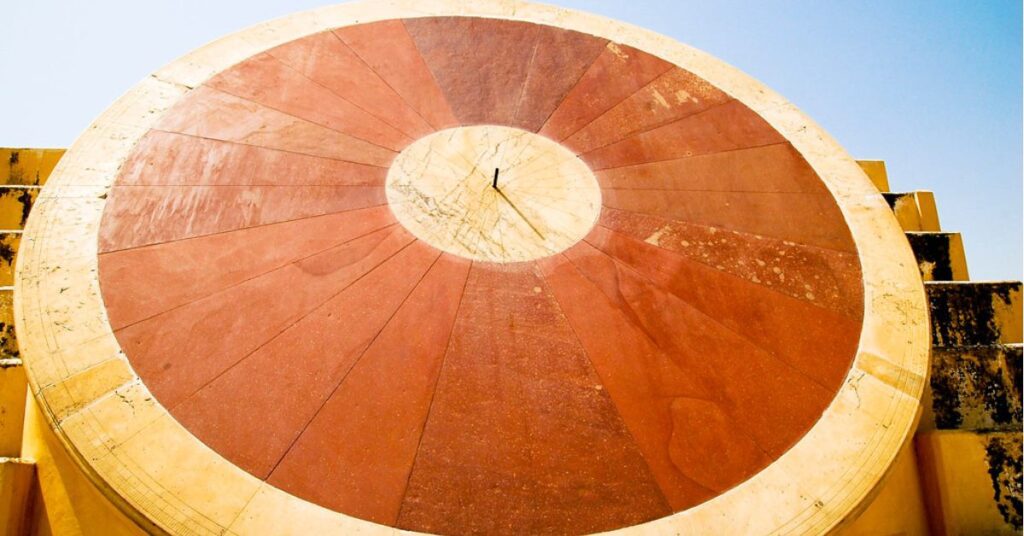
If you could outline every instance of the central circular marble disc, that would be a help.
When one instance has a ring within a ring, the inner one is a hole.
[[[386,189],[388,202],[397,219],[418,238],[441,250],[474,260],[496,262],[527,261],[561,252],[581,240],[594,225],[600,212],[601,198],[599,185],[587,165],[568,149],[549,139],[521,129],[490,125],[446,129],[423,137],[403,150],[396,158],[387,176]]]

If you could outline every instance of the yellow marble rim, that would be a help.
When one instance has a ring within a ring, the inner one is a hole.
[[[548,138],[517,128],[494,125],[477,125],[445,129],[425,136],[406,147],[394,160],[388,171],[385,189],[389,206],[398,221],[418,238],[440,250],[473,260],[497,263],[523,262],[560,253],[580,241],[593,227],[600,213],[601,201],[600,187],[590,168],[570,150]]]
[[[915,426],[928,367],[929,338],[924,290],[912,254],[891,211],[853,159],[824,131],[783,98],[727,64],[656,33],[589,14],[514,0],[370,0],[322,8],[258,25],[206,45],[147,77],[102,114],[69,149],[40,194],[22,240],[15,285],[15,312],[20,344],[35,399],[63,444],[105,495],[148,531],[184,534],[310,534],[393,533],[397,530],[337,513],[290,495],[244,472],[202,444],[156,402],[128,363],[111,330],[101,296],[97,272],[97,238],[102,210],[119,168],[142,135],[180,98],[215,74],[251,56],[288,41],[328,29],[389,19],[435,16],[478,16],[547,24],[598,36],[651,53],[706,79],[762,116],[804,156],[836,199],[850,229],[862,262],[865,310],[858,353],[841,389],[816,425],[790,450],[748,481],[696,507],[619,532],[662,534],[713,534],[826,533],[850,519],[872,495]]]

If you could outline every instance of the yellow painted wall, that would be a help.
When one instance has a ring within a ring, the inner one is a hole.
[[[1011,477],[1012,471],[1004,472],[1002,480],[994,481],[989,469],[994,460],[991,451],[994,441],[1004,451],[1020,453],[1022,445],[1020,432],[1003,432],[981,433],[954,431],[935,431],[918,434],[916,441],[923,481],[933,535],[1011,535],[1020,533],[1011,522],[1016,517],[1019,523],[1020,512],[1014,509],[1008,496],[1012,487],[1016,485],[1018,495],[1021,484],[1019,477],[1015,483],[1005,480]]]
[[[890,191],[886,167],[885,162],[880,160],[858,160],[857,162],[876,188],[881,192],[886,192]]]
[[[22,434],[26,395],[26,379],[24,370],[19,359],[0,358],[0,457],[17,458],[21,452]]]
[[[900,452],[886,481],[876,497],[857,519],[838,532],[844,536],[874,536],[891,535],[924,536],[929,534],[927,513],[920,484],[916,455],[911,441]]]
[[[33,474],[35,468],[32,464],[19,459],[5,458],[0,458],[0,521],[4,521],[0,526],[0,536],[19,536],[26,533],[29,528],[29,521],[23,513],[29,510],[29,499],[33,491]]]

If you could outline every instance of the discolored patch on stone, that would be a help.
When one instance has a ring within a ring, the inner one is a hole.
[[[993,498],[1004,521],[1019,532],[1024,524],[1024,507],[1022,507],[1022,462],[1022,438],[1019,432],[1011,434],[999,434],[989,436],[985,449],[993,491]]]
[[[929,191],[897,192],[887,192],[883,191],[882,195],[890,207],[904,231],[911,232],[940,232],[940,226],[933,193]]]
[[[967,279],[966,268],[963,246],[959,233],[927,232],[907,232],[906,235],[916,259],[923,279],[927,281],[955,281]]]
[[[686,468],[686,474],[703,485],[718,490],[727,489],[746,479],[770,463],[770,457],[749,435],[745,430],[737,426],[735,420],[718,405],[709,401],[683,398],[673,399],[670,406],[673,426],[669,446],[669,456],[677,467]]]
[[[769,287],[778,292],[834,310],[854,319],[860,319],[863,314],[863,291],[859,261],[854,254],[827,249],[803,246],[786,240],[672,219],[606,208],[599,219],[599,225],[684,256],[707,266],[742,278],[753,283]]]
[[[1016,396],[1019,401],[1024,401],[1024,393],[1021,392],[1024,387],[1024,381],[1022,381],[1022,365],[1024,365],[1022,361],[1022,345],[1019,343],[1007,345],[1007,350],[1004,356],[1005,360],[1005,364],[1011,380],[1010,384],[1014,389]]]
[[[38,197],[40,190],[39,186],[0,186],[0,229],[11,230],[17,230],[24,229],[33,205]]]
[[[655,283],[805,374],[830,391],[836,390],[849,369],[859,341],[860,323],[840,314],[804,301],[789,297],[665,250],[599,226],[585,240],[607,254],[633,268]],[[693,285],[692,281],[701,281],[701,285]]]
[[[676,511],[696,505],[715,495],[715,491],[687,474],[692,469],[683,461],[673,460],[669,452],[675,426],[671,409],[672,400],[684,398],[706,399],[708,395],[700,377],[692,374],[644,336],[642,329],[625,320],[620,312],[602,296],[600,290],[569,262],[555,257],[542,262],[545,279],[579,339],[603,384],[645,460],[672,510]]]
[[[40,186],[44,184],[66,150],[62,149],[0,148],[0,185]]]
[[[22,235],[21,231],[0,231],[0,286],[12,286],[14,282],[14,278],[15,262]]]
[[[610,190],[604,189],[602,201],[605,207],[619,210],[761,236],[805,246],[823,248],[853,254],[856,249],[833,198],[826,194],[789,194],[754,192],[706,192],[660,191],[654,196],[649,192],[630,190]],[[778,214],[785,214],[786,218],[780,218]]]
[[[0,358],[16,358],[20,357],[20,353],[15,332],[14,319],[14,301],[13,290],[10,286],[6,288],[0,288]]]
[[[926,284],[930,316],[933,347],[955,347],[1020,342],[1021,331],[1020,318],[1021,282],[989,282],[947,283],[931,282]]]
[[[651,281],[640,273],[582,242],[564,254],[572,264],[620,313],[619,322],[627,326],[604,325],[605,337],[619,333],[633,334],[632,338],[621,335],[623,347],[644,348],[632,365],[657,372],[657,380],[651,390],[658,393],[658,403],[672,406],[673,423],[695,406],[675,402],[678,397],[697,398],[716,407],[702,406],[709,412],[707,425],[729,428],[725,430],[706,429],[709,437],[691,442],[684,438],[686,431],[675,425],[667,427],[679,435],[668,445],[683,442],[675,447],[677,454],[686,452],[682,445],[690,446],[719,437],[734,437],[734,446],[722,445],[679,457],[690,463],[674,462],[677,469],[709,488],[721,491],[745,479],[791,446],[818,418],[830,398],[829,393],[807,377]],[[586,324],[600,321],[598,297],[580,301],[586,306],[565,305],[566,310],[577,311],[573,318],[583,341],[587,332],[599,336]],[[640,374],[636,379],[617,387],[628,390],[642,389],[646,378]],[[658,411],[643,412],[641,419],[655,420]],[[620,394],[615,385],[608,384],[613,398]],[[650,358],[650,354],[667,357],[668,363]],[[608,363],[607,350],[599,350],[601,360]],[[682,420],[703,420],[691,415]],[[596,357],[599,373],[605,373]],[[707,455],[715,459],[710,464]]]
[[[995,430],[1020,430],[1022,424],[1021,401],[1019,393],[1019,369],[1013,370],[1011,363],[1018,363],[1021,358],[1021,347],[1003,346],[980,346],[963,348],[937,348],[933,350],[930,381],[931,391],[931,408],[934,415],[934,426],[938,429],[952,429],[978,431]]]

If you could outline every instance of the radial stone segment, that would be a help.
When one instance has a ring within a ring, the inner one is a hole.
[[[345,4],[267,24],[211,45],[156,73],[116,104],[70,151],[41,195],[19,261],[18,333],[36,397],[100,489],[142,525],[172,532],[259,534],[380,532],[386,526],[436,533],[587,533],[649,524],[649,530],[696,533],[818,532],[840,525],[872,493],[914,424],[927,363],[924,299],[912,257],[890,211],[859,168],[831,139],[780,97],[712,58],[648,32],[579,13],[515,2],[433,2],[427,14],[412,2]]]

